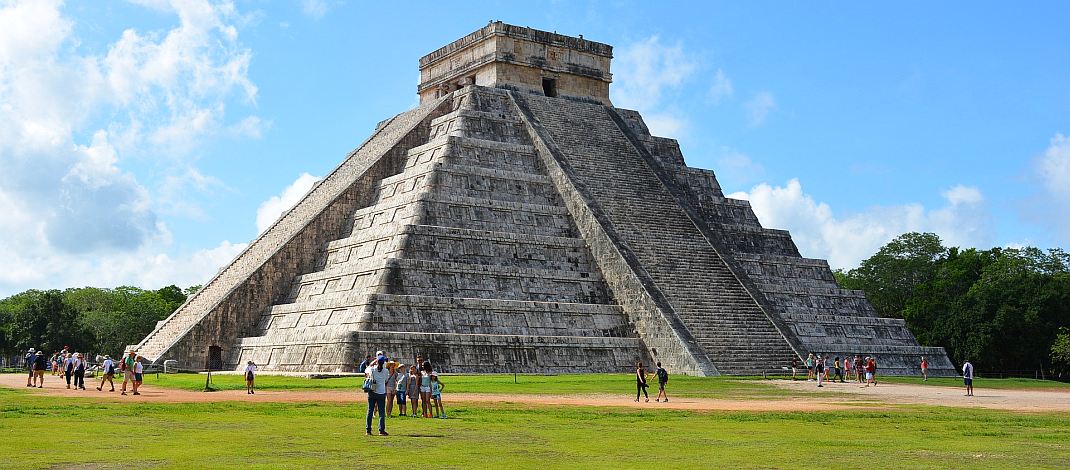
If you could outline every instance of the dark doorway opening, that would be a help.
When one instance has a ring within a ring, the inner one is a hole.
[[[222,351],[221,347],[217,346],[210,346],[208,350],[208,355],[207,368],[210,370],[222,370]]]
[[[556,84],[556,79],[552,78],[542,78],[542,85],[545,96],[552,97],[557,97]]]

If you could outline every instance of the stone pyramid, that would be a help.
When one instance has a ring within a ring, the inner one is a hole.
[[[802,258],[787,232],[762,228],[747,202],[725,198],[712,171],[687,167],[675,140],[652,136],[637,112],[612,107],[609,98],[611,45],[494,22],[421,59],[420,106],[380,123],[372,136],[136,347],[142,355],[157,363],[176,359],[182,368],[235,369],[252,359],[262,370],[319,373],[353,372],[365,354],[380,349],[404,360],[420,353],[444,372],[628,372],[637,360],[662,362],[673,372],[699,375],[754,374],[780,369],[806,353],[876,355],[883,373],[915,374],[921,355],[928,356],[932,373],[952,374],[954,369],[942,348],[921,347],[900,319],[880,318],[861,293],[838,288],[826,261]]]

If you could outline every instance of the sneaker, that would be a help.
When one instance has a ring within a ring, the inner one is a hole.
[[[96,388],[98,391],[102,391],[102,387],[98,387]]]
[[[383,431],[379,431],[379,435],[382,436],[389,436],[389,435],[384,429]]]
[[[372,432],[369,430],[367,430],[365,435],[372,436]]]
[[[140,395],[140,393],[138,392],[132,392],[133,395]]]
[[[125,395],[123,396],[127,395],[126,391],[122,391],[121,394],[121,395]]]
[[[647,398],[646,397],[645,402],[649,402],[649,398]]]
[[[110,391],[110,392],[114,392],[115,390],[113,387]]]
[[[662,401],[664,402],[668,402],[669,401],[667,398]]]
[[[43,388],[43,385],[38,385],[37,388]]]
[[[659,402],[660,402],[660,399],[655,398],[657,399],[654,401]]]

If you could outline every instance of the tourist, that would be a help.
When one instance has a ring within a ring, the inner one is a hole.
[[[256,364],[250,360],[245,368],[244,372],[247,389],[247,394],[255,394],[254,390],[255,372],[257,368]]]
[[[135,358],[135,351],[128,349],[126,357],[124,357],[120,365],[120,368],[123,374],[123,382],[121,386],[121,395],[126,395],[127,387],[127,382],[133,383],[133,379]]]
[[[836,356],[834,362],[834,379],[838,379],[842,383],[844,382],[843,377],[843,371],[841,362],[839,356]]]
[[[928,364],[927,359],[923,356],[922,355],[920,364],[921,372],[923,377],[923,381],[927,381],[927,374]]]
[[[966,389],[966,396],[973,396],[973,384],[974,370],[973,366],[967,358],[964,362],[962,367],[964,384]]]
[[[48,369],[48,361],[44,354],[40,349],[35,353],[33,365],[33,384],[38,388],[43,388],[44,376],[45,369]]]
[[[372,435],[372,423],[373,415],[377,410],[379,417],[378,430],[380,435],[387,436],[385,425],[385,409],[386,381],[389,375],[389,371],[385,367],[386,359],[385,355],[378,355],[376,359],[371,362],[365,370],[365,377],[371,380],[371,388],[368,392],[368,407],[366,417],[366,435]]]
[[[76,389],[85,390],[84,383],[84,377],[86,368],[86,364],[82,353],[76,353],[74,359],[73,369],[74,385]]]
[[[372,355],[366,355],[364,360],[360,363],[359,364],[357,370],[363,371],[367,369],[367,367],[371,364],[372,360]]]
[[[67,353],[64,359],[63,367],[66,384],[66,388],[70,389],[72,379],[74,372],[74,359],[73,354]]]
[[[103,386],[105,382],[110,383],[110,393],[115,391],[113,378],[115,371],[115,363],[109,355],[105,355],[103,363],[103,375],[101,379],[100,384],[97,388],[98,391],[102,391]]]
[[[844,377],[843,383],[851,376],[851,359],[849,356],[845,355],[843,359]]]
[[[792,375],[792,380],[794,381],[796,380],[798,363],[798,358],[797,356],[793,354],[792,357],[791,365]]]
[[[867,387],[871,385],[875,386],[875,381],[874,377],[875,373],[875,360],[871,357],[867,357],[865,361],[865,371],[866,385]]]
[[[35,385],[32,384],[34,375],[33,365],[36,357],[36,352],[35,348],[29,348],[27,353],[24,356],[24,361],[27,372],[27,387],[32,387]]]
[[[139,389],[142,384],[143,380],[143,365],[141,361],[142,357],[140,355],[136,355],[134,359],[132,370],[134,375],[132,386],[132,394],[136,396],[136,395],[140,395]]]
[[[433,372],[431,365],[429,361],[423,361],[420,380],[420,397],[422,414],[424,418],[431,418],[431,410],[429,409],[431,406],[431,376]]]
[[[668,375],[667,371],[663,368],[661,362],[656,362],[657,368],[655,372],[655,376],[657,377],[659,389],[659,392],[656,398],[656,402],[663,401],[668,403],[667,393],[666,395],[665,386],[668,380]]]
[[[418,416],[418,407],[420,400],[420,385],[421,375],[419,370],[415,364],[409,367],[407,390],[406,388],[406,395],[410,401],[411,415],[414,418]]]
[[[830,365],[828,360],[829,358],[827,354],[819,359],[822,361],[822,369],[824,376],[824,381],[827,382],[829,381],[829,377]]]
[[[858,383],[863,383],[863,361],[861,355],[856,354],[854,360],[854,365],[855,369],[856,379]]]
[[[394,396],[398,404],[399,410],[399,417],[404,417],[407,415],[406,410],[406,399],[409,381],[410,379],[409,372],[404,364],[397,364],[395,373],[396,379]]]
[[[805,362],[806,367],[808,371],[807,381],[813,380],[814,368],[814,355],[811,351],[808,356]]]
[[[393,402],[396,396],[396,390],[398,379],[397,366],[399,365],[394,361],[389,361],[386,366],[389,372],[385,386],[386,388],[386,412],[388,416],[392,416],[393,406]]]
[[[823,387],[823,378],[826,378],[824,369],[825,365],[824,361],[820,355],[815,358],[815,372],[817,383],[817,387]]]
[[[431,395],[433,402],[433,406],[435,417],[445,419],[446,417],[443,406],[441,393],[444,387],[437,374],[432,374],[431,379]]]
[[[649,397],[646,390],[648,386],[645,374],[646,374],[641,362],[637,362],[636,367],[637,393],[635,402],[639,402],[640,395],[645,396],[645,401],[649,403]]]
[[[55,352],[51,357],[50,360],[52,371],[52,376],[60,375],[61,368],[60,365],[62,361],[62,356],[59,352]]]

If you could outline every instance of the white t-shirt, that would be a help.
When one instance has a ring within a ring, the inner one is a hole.
[[[139,362],[135,362],[134,369],[135,374],[139,374],[143,373],[143,365],[142,363],[138,361]]]
[[[377,366],[369,366],[365,372],[367,377],[373,378],[373,384],[372,391],[378,394],[386,394],[386,386],[387,380],[390,374],[389,370],[385,366],[380,372]]]
[[[248,364],[245,369],[245,371],[246,373],[255,372],[256,368],[256,365],[254,364]]]
[[[105,373],[111,373],[109,372],[113,366],[113,361],[110,359],[105,359],[105,360],[102,365],[103,369]]]
[[[973,367],[971,363],[967,362],[963,364],[963,377],[968,379],[972,379],[973,377]]]

